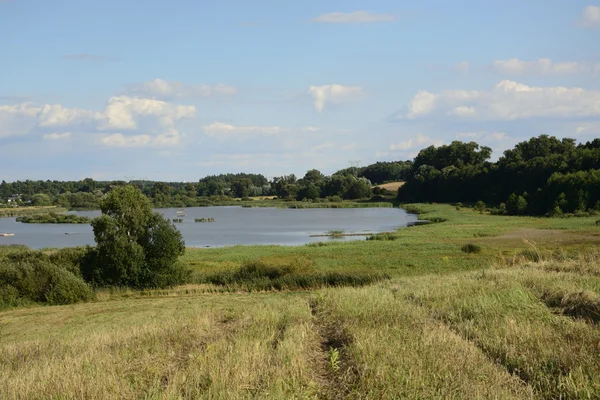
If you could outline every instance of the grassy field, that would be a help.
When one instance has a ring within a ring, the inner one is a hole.
[[[84,398],[163,399],[196,398],[227,399],[259,398],[338,399],[453,398],[600,399],[600,229],[593,218],[556,219],[494,216],[444,205],[419,205],[422,219],[447,221],[407,228],[379,240],[317,244],[296,247],[274,246],[240,246],[216,249],[189,249],[181,260],[194,270],[193,284],[167,290],[107,290],[98,292],[95,302],[67,306],[18,308],[0,312],[0,399]],[[319,282],[329,276],[346,277],[348,286],[303,290],[271,290],[279,278],[293,282],[307,276]],[[267,269],[288,268],[285,276],[252,275],[251,284],[235,281],[252,265]],[[460,249],[467,243],[481,250],[467,253]],[[350,277],[373,277],[360,283]]]

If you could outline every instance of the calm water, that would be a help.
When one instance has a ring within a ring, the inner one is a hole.
[[[234,245],[272,244],[289,245],[298,245],[318,241],[341,240],[364,240],[364,236],[347,237],[340,239],[333,239],[326,237],[311,237],[311,235],[323,234],[331,230],[340,230],[346,233],[374,233],[395,230],[417,220],[417,216],[408,214],[403,210],[396,208],[319,209],[297,209],[218,207],[185,208],[184,222],[176,225],[182,233],[187,247],[216,247]],[[94,244],[92,228],[88,225],[66,224],[29,224],[17,223],[14,218],[0,218],[0,233],[15,233],[14,237],[0,237],[0,244],[24,244],[32,248],[54,247],[58,248]],[[158,209],[162,214],[169,218],[178,218],[178,209]],[[98,210],[87,212],[74,212],[74,214],[95,217],[101,214]],[[194,218],[215,218],[215,223],[195,223]]]

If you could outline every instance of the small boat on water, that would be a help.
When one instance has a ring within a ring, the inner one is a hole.
[[[14,233],[0,233],[0,237],[10,237],[14,236]]]

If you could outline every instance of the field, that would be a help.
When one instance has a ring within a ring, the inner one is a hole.
[[[295,247],[273,246],[240,246],[216,249],[189,249],[181,260],[194,270],[192,284],[167,290],[132,291],[127,289],[98,291],[96,301],[68,306],[16,308],[0,312],[0,399],[161,398],[210,398],[227,399],[260,398],[387,399],[398,398],[588,399],[600,397],[600,228],[594,223],[598,217],[562,219],[492,216],[444,205],[417,205],[423,219],[445,222],[407,228],[369,241],[339,242]],[[284,277],[262,276],[244,282],[239,271],[251,264],[277,271],[287,268]],[[312,289],[272,290],[282,280],[287,286],[304,282],[311,276]],[[318,277],[336,276],[346,287],[332,287]]]
[[[398,182],[393,182],[377,185],[375,186],[378,187],[388,190],[394,193],[396,193],[400,187],[404,185],[405,182],[400,181]]]

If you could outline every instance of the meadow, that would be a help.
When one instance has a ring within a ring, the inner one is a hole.
[[[240,246],[212,249],[188,249],[181,259],[193,272],[188,285],[162,290],[99,289],[94,301],[64,306],[31,306],[6,309],[0,312],[0,399],[84,398],[163,399],[195,398],[222,399],[262,398],[335,399],[423,398],[488,399],[600,399],[600,227],[595,224],[598,217],[574,218],[545,218],[494,216],[448,205],[421,204],[406,206],[420,212],[421,219],[441,222],[414,226],[367,240],[348,242],[331,241],[303,246]]]

